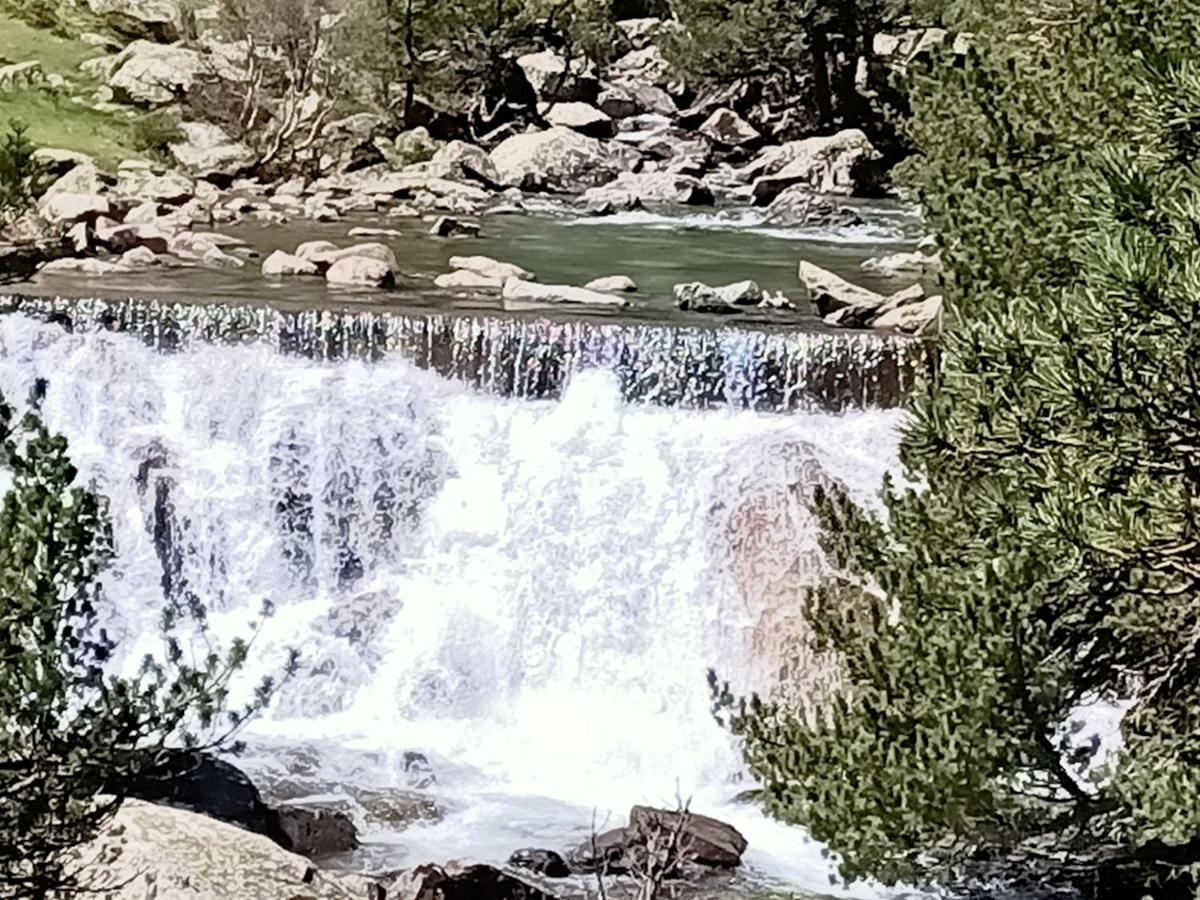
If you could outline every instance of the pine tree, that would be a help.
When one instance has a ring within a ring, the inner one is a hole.
[[[885,486],[886,520],[867,515],[836,491],[821,500],[828,550],[844,575],[811,596],[808,613],[823,640],[841,653],[853,687],[829,710],[788,709],[758,699],[737,703],[724,691],[718,705],[742,739],[769,813],[806,826],[840,855],[845,877],[948,882],[994,870],[1067,880],[1113,896],[1191,894],[1186,868],[1200,861],[1200,815],[1195,810],[1200,732],[1200,240],[1200,70],[1192,59],[1200,6],[1168,0],[1105,0],[1043,15],[1017,3],[993,17],[1004,25],[978,34],[968,59],[940,63],[915,86],[912,136],[919,153],[908,175],[942,244],[950,321],[938,369],[922,387],[902,444],[902,462],[916,488]],[[1120,729],[1125,746],[1098,772],[1094,750],[1066,727],[1082,707],[1099,702],[1128,706]]]
[[[204,628],[204,610],[197,605],[164,608],[162,657],[144,659],[138,673],[124,678],[111,670],[116,645],[98,621],[103,599],[97,579],[112,555],[111,531],[102,499],[78,484],[78,474],[68,458],[66,440],[51,434],[33,413],[19,418],[13,408],[0,400],[0,465],[9,480],[0,510],[0,896],[41,900],[54,892],[84,889],[71,851],[92,838],[119,807],[128,785],[150,778],[171,758],[172,748],[210,748],[226,743],[244,720],[266,703],[274,687],[269,679],[258,686],[253,699],[243,707],[230,706],[229,684],[246,659],[249,643],[237,640],[222,654],[212,647]]]

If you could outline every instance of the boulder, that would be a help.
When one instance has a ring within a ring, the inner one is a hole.
[[[59,179],[78,166],[89,165],[95,168],[95,160],[85,154],[63,149],[42,147],[34,151],[32,159],[42,173],[55,179]]]
[[[481,147],[461,141],[451,141],[440,148],[428,163],[427,170],[437,177],[453,180],[466,180],[479,182],[490,188],[498,186],[500,180],[499,175],[486,150]]]
[[[630,864],[626,854],[633,836],[628,828],[617,828],[589,837],[568,854],[572,867],[584,872],[592,872],[601,871],[606,874],[613,875],[625,874]]]
[[[547,122],[552,126],[566,127],[585,135],[596,138],[612,138],[616,133],[616,125],[610,117],[594,106],[581,102],[557,102],[545,107],[543,114]]]
[[[87,275],[105,275],[132,271],[128,267],[120,263],[116,263],[94,258],[65,258],[50,261],[41,267],[40,272],[48,274],[72,272]]]
[[[96,239],[114,253],[123,253],[138,247],[144,247],[157,254],[167,253],[170,249],[174,230],[164,229],[155,223],[143,224],[124,224],[113,225],[96,224],[95,232]]]
[[[527,869],[548,878],[562,878],[570,876],[571,870],[564,858],[559,854],[552,850],[529,848],[515,850],[508,859],[508,865],[512,867]]]
[[[154,173],[149,167],[135,167],[122,164],[117,173],[117,183],[114,190],[118,196],[141,201],[155,201],[170,205],[180,205],[191,199],[195,194],[195,184],[194,180],[179,172]]]
[[[194,812],[132,800],[126,802],[92,842],[75,852],[82,883],[110,900],[143,900],[151,896],[197,900],[227,900],[232,897],[259,900],[368,900],[382,895],[377,884],[360,876],[322,871],[302,856],[287,851],[266,837]]]
[[[605,306],[621,306],[626,304],[625,300],[617,295],[565,285],[543,285],[516,278],[510,278],[503,285],[502,296],[505,301],[514,301],[517,306],[523,301],[537,303],[554,303]]]
[[[181,37],[182,12],[180,0],[87,0],[87,5],[93,14],[101,18],[114,31],[127,38],[141,38],[162,42],[178,41]]]
[[[367,227],[355,227],[348,230],[348,236],[353,237],[384,237],[398,239],[405,237],[404,232],[394,229],[389,228]]]
[[[762,135],[750,124],[730,108],[720,108],[713,112],[697,131],[718,145],[727,148],[743,148],[751,146],[761,141]]]
[[[252,168],[258,162],[257,155],[247,146],[232,139],[219,127],[209,123],[192,122],[181,124],[180,129],[184,139],[180,142],[168,144],[170,152],[187,172],[197,177],[227,182]]]
[[[674,129],[667,129],[649,136],[637,145],[638,150],[647,156],[662,162],[661,168],[669,172],[698,176],[704,173],[712,161],[712,143],[704,137],[688,136],[686,132]]]
[[[572,193],[607,183],[624,171],[632,170],[640,156],[636,151],[615,143],[606,143],[563,127],[555,127],[544,131],[516,135],[507,139],[494,149],[490,156],[502,184],[529,190],[548,190]]]
[[[120,264],[131,269],[140,269],[156,267],[163,264],[163,260],[149,247],[141,246],[128,250],[120,256]]]
[[[665,34],[678,23],[668,22],[656,17],[639,17],[617,20],[616,26],[622,37],[626,41],[636,49],[641,49],[654,44],[659,36]]]
[[[351,115],[328,123],[322,128],[319,143],[322,152],[319,164],[322,171],[354,171],[384,162],[384,157],[376,141],[389,131],[388,121],[381,115],[365,112]]]
[[[888,278],[912,277],[923,278],[936,274],[940,269],[940,257],[935,254],[928,254],[919,251],[907,253],[898,253],[870,259],[863,262],[861,266],[863,270]]]
[[[916,302],[899,305],[876,316],[870,323],[872,328],[891,330],[907,334],[926,336],[940,334],[943,309],[943,301],[941,296],[935,295]]]
[[[476,223],[464,222],[449,216],[441,216],[432,225],[429,233],[434,236],[445,238],[464,237],[477,237],[480,231],[480,226]]]
[[[496,868],[486,865],[448,866],[444,867],[428,864],[402,872],[386,885],[387,900],[556,900],[553,896]]]
[[[667,88],[672,82],[671,67],[658,45],[651,44],[626,54],[613,62],[608,68],[608,74],[614,80],[635,82]]]
[[[384,244],[376,242],[360,243],[347,248],[338,248],[328,242],[309,242],[298,247],[295,256],[313,263],[323,271],[329,268],[338,261],[349,258],[369,258],[377,260],[393,271],[398,270],[398,260],[393,250]]]
[[[108,184],[104,175],[91,163],[84,163],[74,167],[51,184],[42,194],[39,203],[44,203],[50,198],[58,194],[101,194],[107,189]]]
[[[438,276],[433,280],[436,287],[450,290],[454,289],[477,290],[501,290],[504,283],[501,279],[488,277],[477,272],[460,270]]]
[[[58,192],[43,197],[38,206],[38,211],[42,218],[55,225],[67,226],[80,221],[96,221],[99,217],[109,215],[112,208],[107,197],[98,194],[86,193]]]
[[[643,114],[654,114],[670,117],[675,115],[678,110],[674,101],[666,91],[652,84],[628,79],[622,79],[604,85],[598,97],[597,104],[602,112],[614,119],[627,119]]]
[[[621,293],[632,293],[637,291],[637,285],[630,277],[622,275],[597,278],[586,284],[585,289],[593,291]]]
[[[670,834],[679,828],[687,861],[715,868],[733,868],[738,866],[748,845],[746,840],[735,828],[714,818],[694,813],[684,813],[643,806],[634,806],[630,814],[630,830],[644,836],[659,831]]]
[[[517,57],[516,63],[540,100],[568,102],[577,101],[588,103],[594,102],[599,90],[599,83],[595,74],[595,67],[588,61],[581,59],[571,60],[569,67],[567,60],[552,50],[546,50]]]
[[[649,203],[666,203],[682,205],[711,205],[715,202],[711,190],[699,179],[685,175],[666,172],[644,172],[640,173],[622,173],[616,180],[605,186],[591,189],[584,193],[581,199],[586,205],[609,202],[619,205],[628,197],[636,198],[639,206]]]
[[[877,185],[882,173],[878,164],[882,156],[872,145],[864,133],[857,129],[848,129],[831,136],[810,138],[788,144],[786,155],[776,154],[768,160],[759,159],[758,164],[767,172],[784,159],[789,160],[772,173],[762,175],[754,180],[752,194],[756,205],[768,205],[786,189],[794,185],[801,185],[815,192],[828,194],[857,195],[868,192]]]
[[[291,804],[280,806],[273,811],[273,820],[277,840],[283,848],[308,857],[317,857],[352,851],[358,847],[357,832],[350,818],[343,812],[325,809],[314,809]]]
[[[886,297],[868,289],[857,286],[829,271],[802,260],[799,265],[799,279],[807,289],[811,300],[817,308],[819,314],[824,318],[837,311],[850,306],[863,311],[877,311],[886,301]]]
[[[721,314],[739,312],[739,307],[756,306],[762,302],[764,296],[760,287],[754,281],[744,281],[719,287],[714,287],[698,282],[675,285],[674,290],[677,306],[683,310]]]
[[[261,270],[264,277],[276,278],[288,276],[319,275],[320,271],[316,263],[282,251],[275,251],[264,260]]]
[[[174,751],[148,766],[134,783],[125,786],[126,796],[199,814],[266,836],[271,833],[271,810],[264,804],[256,787],[237,766],[207,753],[186,751]]]
[[[245,263],[242,259],[229,254],[222,250],[214,247],[206,251],[200,258],[200,262],[207,266],[215,268],[231,268],[235,269],[244,267]]]
[[[82,221],[70,227],[64,236],[63,241],[77,257],[86,253],[91,247],[91,231],[88,222]]]
[[[192,88],[196,80],[207,68],[202,54],[181,44],[164,45],[138,39],[129,45],[111,61],[107,82],[117,100],[150,105],[158,105],[173,102]]]
[[[499,281],[501,285],[510,278],[516,278],[528,281],[536,280],[530,272],[515,264],[498,261],[489,257],[477,256],[452,256],[449,261],[451,269],[470,272]]]
[[[431,138],[427,129],[422,126],[399,133],[390,144],[381,138],[376,138],[376,143],[388,164],[399,168],[429,161],[438,152],[439,144]]]
[[[863,220],[854,209],[838,203],[832,196],[816,194],[804,185],[793,185],[782,192],[768,207],[764,224],[786,227],[842,228],[865,224]]]
[[[325,273],[327,282],[332,285],[389,288],[395,286],[395,274],[387,264],[377,259],[359,256],[348,256],[333,263]]]

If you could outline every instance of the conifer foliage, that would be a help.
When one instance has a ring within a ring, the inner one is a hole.
[[[810,597],[809,614],[822,639],[843,655],[853,686],[831,710],[797,710],[717,691],[719,712],[741,738],[771,814],[805,826],[840,855],[843,876],[948,883],[983,874],[1064,880],[1110,896],[1192,896],[1190,869],[1200,858],[1200,510],[1200,66],[1194,56],[1200,4],[1170,0],[1083,2],[1052,19],[1024,10],[1026,31],[1003,27],[978,32],[968,58],[942,61],[915,81],[912,137],[918,152],[908,175],[942,244],[950,327],[937,369],[920,392],[902,445],[902,462],[917,488],[885,486],[886,520],[864,513],[836,491],[821,500],[828,551],[844,574]],[[1090,730],[1070,724],[1121,709],[1121,748],[1102,759]]]
[[[163,610],[163,654],[145,659],[136,673],[125,678],[113,672],[114,642],[101,623],[104,600],[97,581],[112,553],[112,534],[102,499],[80,485],[63,437],[51,434],[34,414],[23,416],[0,400],[0,462],[6,488],[0,508],[0,897],[42,899],[57,891],[85,890],[73,851],[92,837],[117,809],[129,784],[154,777],[173,747],[210,747],[226,742],[245,718],[267,703],[274,684],[264,680],[246,705],[231,704],[230,682],[245,660],[249,643],[237,640],[222,654],[208,638],[200,605]]]

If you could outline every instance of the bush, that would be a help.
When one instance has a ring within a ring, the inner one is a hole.
[[[22,123],[14,121],[9,123],[7,130],[0,137],[0,222],[13,217],[23,211],[31,200],[33,183],[38,168],[34,158],[35,148],[26,137],[27,127]]]
[[[0,400],[0,464],[11,478],[0,509],[0,762],[0,896],[41,900],[58,890],[69,893],[80,888],[70,851],[92,838],[120,805],[126,787],[157,771],[174,746],[200,748],[227,743],[246,718],[267,703],[274,685],[268,680],[260,684],[252,700],[241,708],[230,705],[230,681],[246,659],[249,643],[237,640],[223,655],[215,650],[206,632],[203,607],[191,598],[185,607],[169,602],[163,613],[163,658],[145,658],[136,673],[124,677],[111,671],[116,647],[97,616],[103,600],[97,579],[112,554],[112,535],[103,500],[79,484],[63,438],[51,434],[33,413],[20,418],[10,406]]]
[[[762,701],[718,696],[775,816],[804,825],[841,856],[841,873],[897,881],[946,881],[994,875],[1088,886],[1089,896],[1192,896],[1190,868],[1200,862],[1200,821],[1195,812],[1200,735],[1200,523],[1200,369],[1200,241],[1200,70],[1192,60],[1200,8],[1167,0],[1064,3],[1047,16],[1011,3],[1028,30],[981,31],[968,58],[939,64],[916,82],[912,136],[919,151],[908,172],[942,245],[950,326],[937,370],[921,389],[902,446],[902,462],[921,490],[886,488],[887,521],[876,520],[836,492],[821,501],[828,551],[844,576],[810,597],[809,616],[820,635],[846,662],[853,686],[832,708],[813,714]],[[1123,749],[1097,770],[1099,744],[1068,726],[1086,707],[1123,708]],[[986,20],[993,4],[976,4]]]
[[[181,142],[184,137],[180,127],[180,119],[178,113],[169,109],[146,112],[134,122],[132,142],[134,148],[150,157],[169,164],[174,161],[169,148],[169,144]]]

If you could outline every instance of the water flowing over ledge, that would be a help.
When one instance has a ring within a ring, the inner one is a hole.
[[[0,312],[18,312],[55,321],[73,329],[118,331],[138,335],[150,346],[170,352],[196,340],[231,344],[265,341],[285,353],[323,360],[360,359],[375,360],[396,352],[416,365],[496,395],[533,399],[558,399],[573,372],[601,367],[617,374],[624,400],[699,409],[723,405],[765,412],[893,408],[907,401],[919,372],[932,358],[931,344],[908,337],[870,332],[838,333],[758,329],[737,325],[707,328],[578,319],[562,320],[472,314],[387,311],[283,310],[266,307],[168,303],[153,301],[0,296]]]

